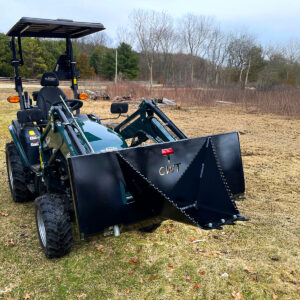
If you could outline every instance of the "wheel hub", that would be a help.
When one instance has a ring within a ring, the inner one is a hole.
[[[13,177],[11,163],[10,159],[8,159],[8,175],[11,188],[12,190],[13,188]]]
[[[39,234],[43,247],[46,247],[47,242],[46,239],[46,233],[44,221],[41,214],[39,208],[37,211],[37,223]]]

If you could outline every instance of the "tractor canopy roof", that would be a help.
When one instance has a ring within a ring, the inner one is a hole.
[[[31,37],[50,38],[78,38],[100,31],[106,28],[100,23],[78,22],[72,20],[62,19],[58,19],[54,20],[50,19],[33,18],[23,17],[8,31],[7,35],[10,36]]]

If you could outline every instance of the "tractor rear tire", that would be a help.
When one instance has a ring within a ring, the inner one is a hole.
[[[6,143],[6,162],[8,178],[10,188],[12,196],[14,202],[26,202],[34,200],[34,194],[30,192],[27,186],[27,182],[29,174],[29,170],[25,167],[18,152],[14,142]]]
[[[72,229],[69,213],[68,212],[63,197],[59,195],[53,194],[44,194],[44,195],[37,197],[35,201],[35,209],[36,223],[40,242],[43,250],[47,258],[58,258],[63,256],[67,254],[71,251],[73,242]]]

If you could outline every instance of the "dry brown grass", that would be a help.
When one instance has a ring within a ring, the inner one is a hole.
[[[167,221],[153,234],[141,234],[137,232],[122,233],[120,238],[96,236],[88,242],[82,242],[76,239],[73,250],[70,255],[58,260],[47,260],[41,252],[34,223],[33,203],[17,205],[12,202],[9,191],[4,159],[4,144],[10,140],[7,127],[11,119],[15,117],[17,106],[8,103],[4,100],[11,90],[1,91],[0,129],[0,142],[2,151],[0,153],[0,212],[9,213],[8,217],[0,216],[0,291],[7,289],[12,291],[0,297],[21,299],[27,293],[31,295],[31,299],[74,299],[86,293],[86,299],[233,299],[232,292],[241,292],[244,299],[282,299],[298,299],[300,292],[300,238],[300,120],[288,120],[280,116],[248,113],[237,107],[230,106],[204,107],[200,106],[177,109],[165,108],[164,111],[189,137],[193,137],[235,130],[241,131],[241,144],[246,181],[246,200],[237,204],[244,215],[250,218],[250,222],[240,222],[235,226],[227,226],[221,231],[205,231],[175,222]],[[84,106],[84,111],[93,112],[103,117],[108,115],[110,102],[101,101],[87,101]],[[188,241],[191,237],[205,241],[193,244]],[[10,238],[15,242],[14,247],[5,245]],[[129,261],[134,257],[138,259],[139,264],[133,264]],[[100,243],[104,247],[101,254],[96,248]],[[229,277],[221,277],[222,273],[228,273]],[[130,107],[130,113],[136,108]],[[172,226],[172,232],[166,232]],[[29,235],[24,239],[24,233]]]
[[[142,97],[147,98],[160,98],[164,97],[175,100],[179,105],[184,106],[198,105],[201,106],[215,106],[217,101],[226,101],[239,106],[247,111],[251,111],[275,114],[298,118],[300,117],[300,89],[292,88],[291,89],[285,88],[268,91],[251,90],[247,89],[245,90],[230,88],[219,89],[199,88],[168,88],[156,87],[151,90],[144,85],[133,83],[121,83],[117,85],[111,84],[106,86],[107,93],[113,97],[118,96],[130,96],[134,98]]]

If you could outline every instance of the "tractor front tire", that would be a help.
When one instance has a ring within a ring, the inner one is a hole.
[[[14,142],[6,143],[6,162],[8,178],[10,188],[12,196],[14,202],[25,202],[34,200],[34,195],[28,189],[26,180],[27,180],[29,175],[29,171],[24,165],[18,152]]]
[[[64,198],[58,195],[52,194],[44,194],[44,195],[37,197],[35,201],[35,209],[36,223],[40,242],[43,250],[47,258],[58,258],[63,256],[67,254],[71,251],[73,240],[71,223],[69,214],[67,210],[64,202]]]

